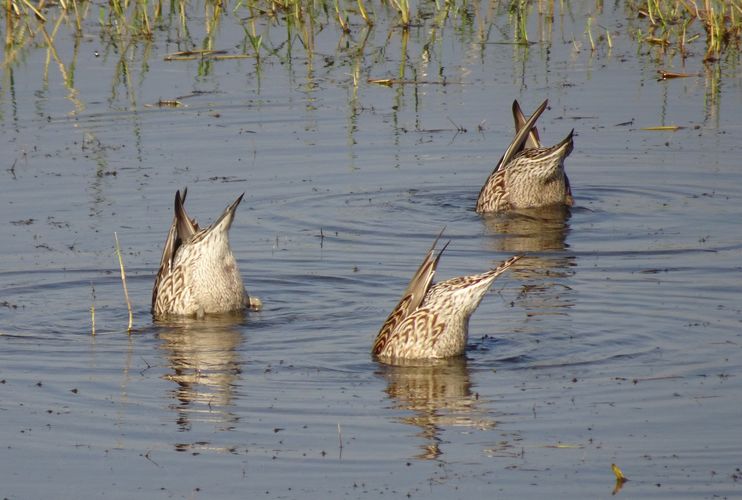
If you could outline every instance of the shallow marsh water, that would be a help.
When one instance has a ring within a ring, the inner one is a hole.
[[[707,73],[699,57],[660,64],[653,48],[638,48],[626,35],[626,12],[608,5],[598,20],[614,32],[614,49],[587,50],[581,15],[558,16],[549,43],[523,47],[506,44],[507,16],[495,17],[487,44],[452,21],[425,54],[430,29],[413,28],[405,42],[399,29],[373,28],[360,61],[352,56],[362,36],[343,37],[331,25],[316,37],[313,58],[302,52],[289,58],[165,62],[163,55],[183,48],[159,38],[146,50],[126,54],[127,78],[120,73],[120,56],[97,40],[58,36],[56,49],[64,63],[76,57],[74,94],[51,63],[44,78],[45,49],[33,49],[4,70],[0,117],[3,157],[0,227],[0,495],[9,498],[131,498],[243,498],[429,497],[434,498],[609,498],[614,490],[613,462],[631,479],[616,495],[632,498],[731,497],[741,495],[742,309],[740,305],[742,80],[734,61],[724,60]],[[153,323],[148,313],[151,285],[171,216],[173,192],[187,184],[189,213],[206,224],[242,191],[246,192],[230,236],[248,290],[264,300],[264,311],[243,317],[170,324]],[[450,244],[439,266],[439,278],[482,271],[514,253],[527,253],[520,266],[500,277],[471,320],[467,357],[422,367],[386,367],[370,359],[371,340],[442,226]],[[516,97],[528,113],[548,96],[551,106],[539,121],[543,142],[554,143],[576,128],[575,150],[566,162],[577,204],[569,213],[479,217],[472,209],[479,189],[512,136],[510,105]],[[136,330],[126,335],[127,314],[113,247],[114,230],[122,242]],[[244,36],[241,26],[226,19],[218,39],[228,49]],[[658,83],[655,70],[668,65],[702,76]],[[398,77],[430,83],[384,87],[366,79]],[[642,126],[682,125],[675,133],[643,131]],[[177,108],[147,106],[177,96],[185,106]],[[93,286],[97,335],[90,336]],[[362,77],[354,89],[354,64]],[[575,13],[593,4],[574,3]],[[280,27],[269,32],[279,44]]]

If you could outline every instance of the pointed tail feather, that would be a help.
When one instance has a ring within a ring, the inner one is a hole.
[[[419,307],[431,286],[440,258],[450,242],[447,242],[439,252],[435,255],[435,249],[445,229],[445,226],[438,235],[403,293],[401,298],[383,324],[373,344],[372,353],[377,356],[383,349],[397,326]]]
[[[216,228],[220,226],[222,231],[228,231],[234,219],[235,210],[242,200],[245,193],[242,193],[233,203],[229,205],[219,217],[211,225],[212,228]]]
[[[438,235],[427,253],[423,261],[411,279],[402,296],[412,295],[411,310],[416,309],[429,289],[436,271],[440,258],[450,242],[447,242],[439,252],[435,256],[435,249],[445,229],[445,226]]]
[[[574,133],[574,129],[572,129],[566,138],[558,144],[559,149],[567,147],[564,155],[565,159],[573,151],[574,145],[573,139]]]
[[[188,241],[199,229],[196,222],[188,216],[184,206],[185,199],[187,192],[187,187],[184,191],[183,197],[180,195],[180,191],[176,191],[174,206],[175,220],[175,224],[177,233],[178,245],[182,242]]]
[[[523,128],[527,121],[523,113],[517,100],[514,100],[512,108],[516,134]],[[541,148],[541,143],[537,127],[534,124],[525,142],[525,148]]]
[[[501,274],[512,266],[517,261],[524,257],[523,255],[516,255],[511,257],[504,261],[492,270],[497,273],[497,275]]]
[[[508,147],[495,168],[495,171],[508,164],[522,149],[525,142],[529,137],[533,128],[534,128],[537,120],[546,108],[548,104],[548,99],[543,102],[517,132],[511,143]]]
[[[502,262],[497,266],[479,275],[481,279],[480,281],[484,281],[491,280],[493,283],[495,279],[509,269],[512,265],[523,257],[523,255],[516,255]]]

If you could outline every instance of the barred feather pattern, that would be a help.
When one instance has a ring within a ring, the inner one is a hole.
[[[200,230],[195,220],[188,217],[183,205],[186,193],[181,197],[178,190],[175,200],[175,215],[164,248],[159,270],[156,277],[152,297],[152,312],[155,317],[170,316],[191,316],[202,317],[207,314],[219,314],[244,309],[249,300],[240,275],[236,260],[231,250],[228,235],[236,209],[242,199],[242,195],[226,209],[215,222],[206,228]]]
[[[436,239],[416,272],[413,276],[397,306],[392,311],[380,330],[375,341],[372,351],[375,355],[379,354],[398,325],[414,311],[419,307],[431,286],[440,258],[448,243],[435,256],[435,248],[443,232],[443,229]]]
[[[488,178],[479,194],[476,206],[477,213],[501,212],[513,209],[543,207],[553,205],[573,206],[573,200],[569,180],[564,170],[564,161],[573,150],[573,130],[564,140],[552,147],[543,147],[540,142],[538,131],[535,124],[537,119],[546,107],[549,101],[544,101],[527,121],[523,115],[519,105],[515,100],[513,108],[516,135],[500,161]]]
[[[429,285],[419,306],[410,310],[410,297],[405,295],[382,327],[375,341],[372,352],[380,361],[393,364],[397,361],[416,359],[438,359],[464,354],[468,337],[468,325],[470,316],[476,309],[496,278],[514,264],[522,256],[515,256],[505,261],[495,268],[480,274],[453,278],[434,285]]]

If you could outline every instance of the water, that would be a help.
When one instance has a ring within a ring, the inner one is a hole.
[[[706,74],[699,55],[672,69],[704,73],[698,78],[656,82],[656,52],[632,44],[622,9],[608,6],[599,21],[615,31],[613,49],[590,54],[583,38],[584,18],[559,18],[549,46],[517,47],[484,42],[452,21],[423,53],[432,31],[412,28],[405,53],[399,30],[383,25],[372,30],[361,61],[358,89],[351,84],[359,35],[343,39],[332,25],[317,35],[312,59],[300,50],[293,57],[215,61],[207,72],[198,61],[164,62],[162,56],[179,48],[159,37],[149,50],[127,53],[128,84],[117,68],[121,56],[97,39],[85,39],[76,51],[71,37],[57,36],[57,52],[65,65],[77,54],[73,95],[52,62],[44,79],[44,49],[30,50],[22,61],[5,67],[0,105],[4,166],[0,174],[0,419],[0,495],[10,498],[168,497],[377,498],[381,495],[439,498],[504,497],[609,498],[614,490],[613,462],[631,479],[616,495],[633,498],[730,497],[740,495],[740,252],[740,144],[742,96],[738,67],[728,59]],[[242,191],[246,193],[230,235],[247,289],[264,300],[264,311],[244,317],[175,324],[154,324],[148,312],[152,282],[171,217],[174,191],[187,185],[189,213],[206,224]],[[514,253],[527,253],[521,265],[499,278],[472,319],[466,358],[423,367],[386,367],[368,355],[373,337],[442,226],[450,243],[438,269],[440,279],[482,271]],[[547,96],[551,104],[539,122],[543,141],[551,145],[576,128],[575,150],[566,162],[577,204],[570,212],[481,217],[472,211],[479,189],[512,135],[510,104],[517,97],[528,114]],[[114,231],[122,242],[135,331],[126,335],[127,312],[113,246]],[[397,77],[404,58],[405,77],[433,83],[389,87],[367,83],[367,79]],[[230,18],[221,25],[220,47],[233,47],[243,30]],[[494,27],[488,42],[507,41],[507,17],[485,17]],[[643,131],[642,126],[683,125],[675,133]],[[177,108],[147,106],[177,96],[185,106]],[[97,335],[91,336],[90,304],[94,303]],[[575,52],[572,33],[584,42]]]

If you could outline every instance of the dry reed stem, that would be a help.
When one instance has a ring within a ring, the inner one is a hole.
[[[682,129],[686,127],[680,127],[682,126],[672,125],[667,125],[665,126],[657,126],[643,127],[639,130],[650,131],[663,131],[674,132]]]
[[[682,73],[672,72],[661,69],[657,70],[660,80],[664,80],[677,78],[698,77],[702,76],[698,73]]]
[[[25,5],[29,8],[40,21],[45,22],[46,22],[46,19],[40,11],[33,5],[27,0],[22,0]]]
[[[360,15],[364,20],[368,26],[372,26],[374,24],[373,19],[371,19],[367,12],[363,3],[363,0],[357,0]]]
[[[127,332],[131,333],[133,321],[133,317],[131,303],[129,297],[124,266],[122,254],[120,248],[118,237],[116,232],[114,232],[115,240],[115,247],[119,262],[122,282],[126,301],[128,310],[128,325]]]
[[[415,80],[391,78],[368,78],[366,83],[381,85],[390,87],[394,85],[440,85],[444,86],[456,84],[463,84],[463,82],[458,82],[423,80]]]

